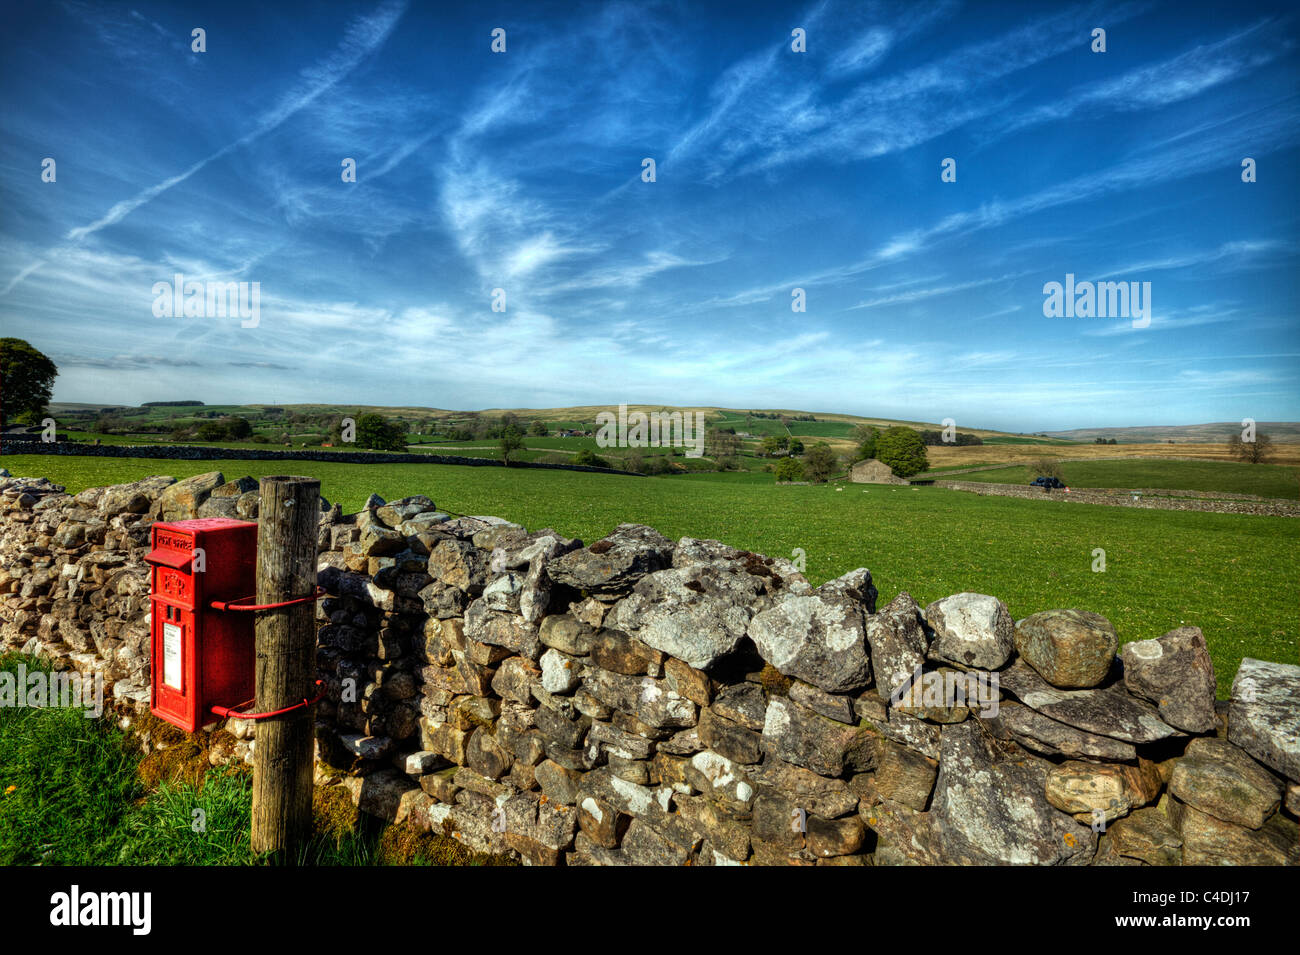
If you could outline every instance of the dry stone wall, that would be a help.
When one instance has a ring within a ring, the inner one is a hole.
[[[1229,701],[1218,701],[1205,637],[1193,626],[1123,646],[1107,619],[1081,610],[1046,611],[1016,622],[994,596],[963,593],[921,607],[905,592],[883,607],[865,568],[814,588],[792,564],[706,540],[670,540],[648,527],[626,524],[589,546],[549,529],[532,531],[492,517],[452,517],[419,496],[388,503],[373,497],[359,514],[321,510],[318,670],[328,689],[317,709],[318,784],[345,786],[364,810],[395,822],[444,831],[473,848],[544,865],[1296,864],[1300,779],[1300,666],[1243,660]],[[68,495],[45,480],[0,479],[0,635],[6,648],[44,653],[82,671],[102,673],[121,706],[148,706],[147,545],[152,521],[199,516],[256,517],[256,483],[212,473],[177,483],[166,477]],[[248,759],[255,742],[250,725],[229,721],[235,741],[212,759]]]

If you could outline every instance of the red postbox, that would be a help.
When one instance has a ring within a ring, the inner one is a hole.
[[[255,592],[258,524],[221,517],[153,524],[152,548],[146,559],[151,565],[152,656],[151,713],[190,733],[218,718],[212,707],[234,705],[254,697],[255,677],[254,615],[214,609],[213,602],[244,600]]]

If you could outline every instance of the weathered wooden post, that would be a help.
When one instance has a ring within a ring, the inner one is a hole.
[[[313,783],[314,708],[302,705],[259,723],[255,741],[251,847],[255,853],[276,852],[292,862],[295,850],[304,845],[310,833]],[[270,476],[261,478],[257,565],[257,605],[275,604],[312,594],[316,587],[317,539],[320,481],[308,477]],[[256,660],[256,711],[267,713],[290,707],[314,696],[316,630],[314,603],[309,601],[258,613],[255,634]]]

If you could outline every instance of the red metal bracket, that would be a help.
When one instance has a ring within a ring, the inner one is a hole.
[[[279,609],[303,603],[316,601],[327,595],[326,589],[318,586],[313,594],[305,597],[294,598],[286,601],[261,605],[247,604],[243,602],[255,599],[255,595],[230,601],[212,601],[210,605],[213,609],[220,611],[250,611],[255,612]]]
[[[309,700],[305,698],[299,703],[277,710],[261,713],[248,713],[236,712],[233,707],[217,706],[212,706],[211,710],[214,714],[226,718],[233,718],[249,720],[256,720],[265,719],[277,716],[310,706],[320,701],[326,693],[323,689],[315,697]],[[324,687],[325,681],[319,679],[314,682],[317,687]],[[246,706],[254,702],[250,700],[237,705]]]

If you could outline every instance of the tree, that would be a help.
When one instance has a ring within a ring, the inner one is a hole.
[[[45,415],[47,406],[51,398],[54,380],[58,373],[57,366],[46,356],[25,340],[7,337],[0,339],[0,427],[10,423],[38,423]]]
[[[818,442],[809,450],[804,460],[804,469],[810,481],[817,483],[825,483],[834,472],[838,464],[837,456],[826,442]]]
[[[1254,464],[1263,463],[1271,456],[1273,448],[1273,439],[1267,434],[1261,432],[1256,434],[1254,441],[1244,441],[1240,435],[1235,433],[1229,438],[1228,445],[1230,454],[1241,461]]]
[[[1036,472],[1036,476],[1056,478],[1065,483],[1065,478],[1062,461],[1058,460],[1043,460],[1037,465]]]
[[[355,440],[356,447],[385,451],[405,451],[406,436],[402,428],[377,413],[372,412],[361,415],[356,419]]]
[[[714,429],[706,432],[706,450],[709,456],[716,460],[721,458],[734,457],[740,450],[740,440],[734,433]]]
[[[251,435],[253,430],[250,422],[245,418],[238,416],[232,416],[224,420],[226,431],[229,437],[233,439],[246,439]]]
[[[805,448],[803,442],[797,438],[791,437],[789,441],[789,451],[790,455],[801,455],[805,453]]]
[[[572,463],[576,465],[607,468],[611,466],[608,461],[595,455],[590,449],[585,448],[580,450],[573,456]]]
[[[854,456],[854,462],[876,457],[877,443],[881,432],[873,426],[858,425],[854,430],[854,438],[859,444]]]
[[[776,482],[791,482],[801,480],[804,474],[804,465],[794,457],[785,457],[777,462],[774,469]]]
[[[895,476],[908,477],[928,469],[929,465],[924,443],[919,433],[912,428],[902,427],[890,427],[882,433],[876,441],[875,458],[890,467]]]
[[[548,432],[546,424],[539,419],[535,419],[529,426],[529,434],[535,436],[543,437],[547,436]]]
[[[524,449],[523,435],[515,425],[511,424],[503,429],[500,441],[503,462],[507,467],[510,462],[510,457],[513,452]]]

